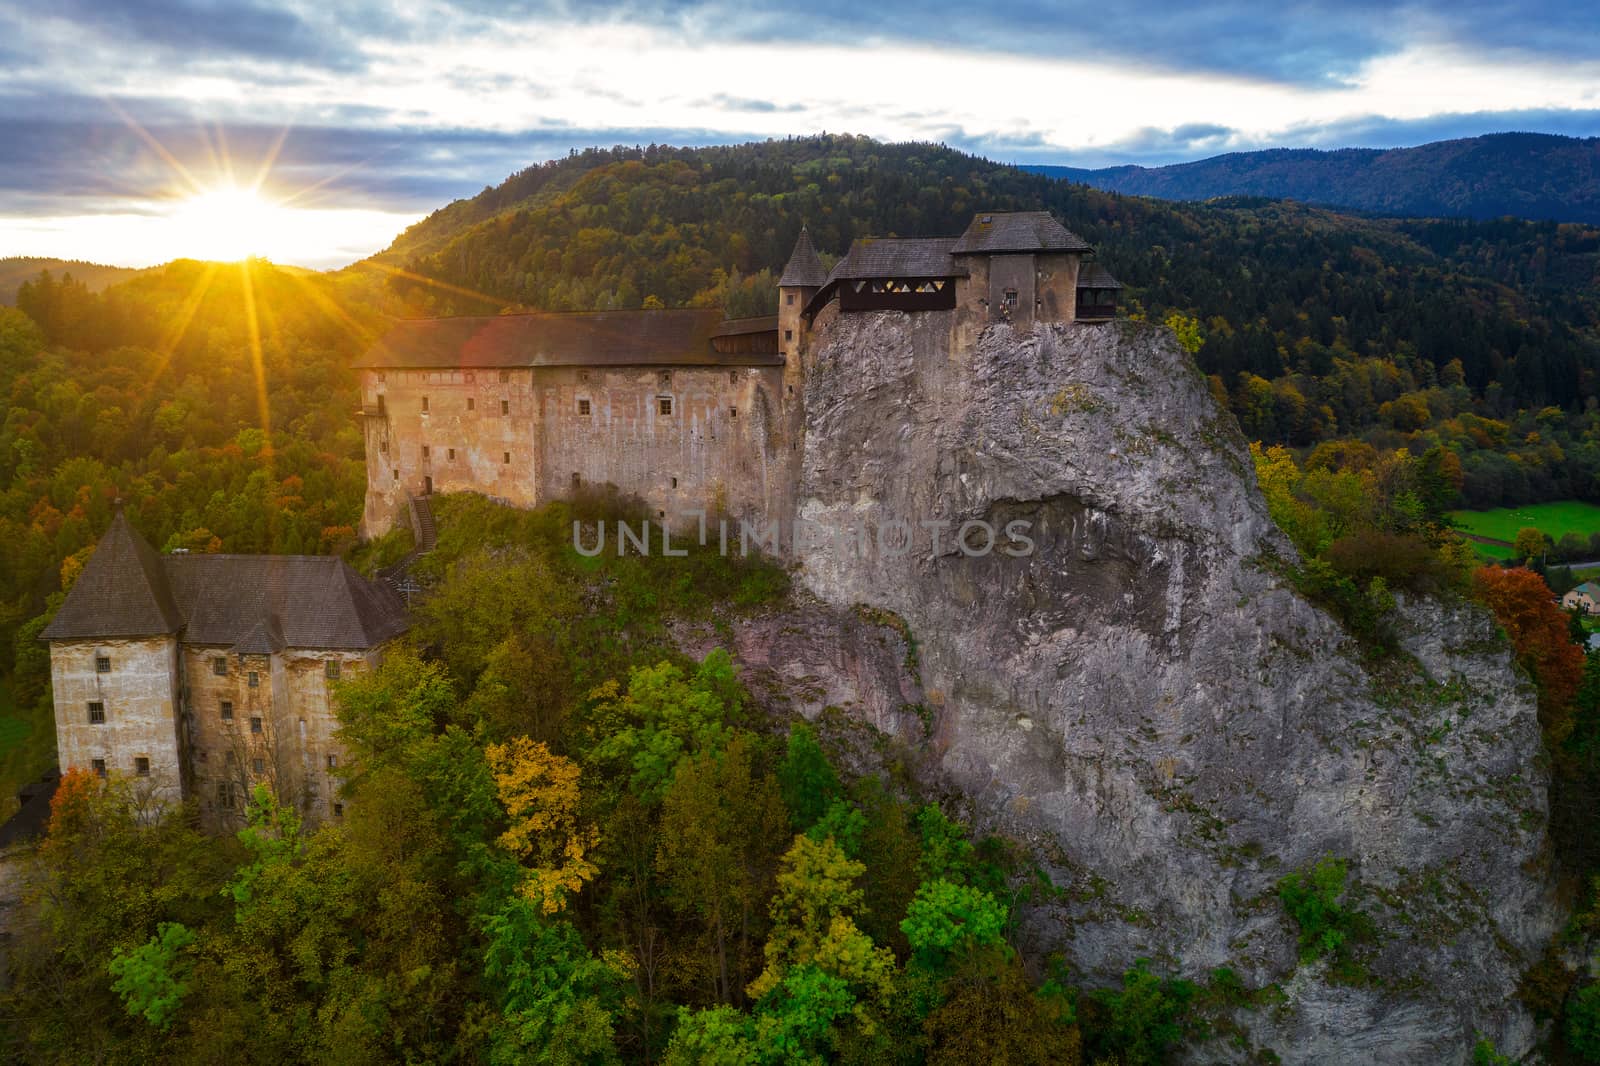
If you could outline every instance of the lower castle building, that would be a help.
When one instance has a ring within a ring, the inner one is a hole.
[[[158,553],[134,530],[120,509],[41,638],[49,642],[59,766],[127,777],[153,807],[193,798],[207,827],[222,830],[240,822],[250,787],[265,782],[312,823],[342,814],[335,773],[345,754],[337,739],[330,687],[337,679],[375,664],[386,643],[408,627],[404,604],[387,583],[366,581],[338,557]]]

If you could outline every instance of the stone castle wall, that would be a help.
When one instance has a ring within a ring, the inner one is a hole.
[[[134,778],[156,803],[177,802],[185,792],[185,753],[177,716],[177,644],[170,635],[143,639],[107,639],[96,642],[55,642],[50,652],[59,767],[92,770],[95,759],[104,760],[107,773]],[[104,722],[90,721],[89,703],[99,703],[104,710]],[[136,759],[148,759],[148,777],[138,775]],[[99,656],[110,660],[108,672],[96,670]]]
[[[783,514],[790,486],[787,393],[783,367],[561,367],[509,370],[364,371],[362,384],[367,440],[368,491],[363,522],[364,535],[379,535],[407,520],[407,497],[428,492],[475,491],[524,507],[571,495],[574,489],[612,485],[669,517],[689,510],[721,511],[735,516]]]

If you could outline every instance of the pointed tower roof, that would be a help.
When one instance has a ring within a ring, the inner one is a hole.
[[[778,283],[780,287],[805,287],[818,288],[826,283],[827,276],[807,231],[803,226],[790,258]]]
[[[159,555],[130,525],[119,504],[111,523],[52,621],[40,636],[46,640],[90,640],[99,638],[144,637],[175,633],[184,624],[175,602]]]

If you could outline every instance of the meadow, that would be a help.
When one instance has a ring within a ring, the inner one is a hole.
[[[1520,528],[1535,527],[1553,540],[1557,541],[1570,532],[1586,537],[1600,530],[1600,506],[1576,500],[1563,500],[1512,508],[1500,508],[1479,511],[1465,510],[1451,512],[1450,516],[1463,532],[1506,542],[1512,542]],[[1476,547],[1482,553],[1499,559],[1510,556],[1510,547],[1478,543]]]

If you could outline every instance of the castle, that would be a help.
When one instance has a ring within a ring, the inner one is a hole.
[[[779,281],[777,315],[730,321],[714,310],[645,310],[466,317],[399,322],[358,361],[367,462],[367,493],[361,530],[367,537],[383,534],[412,514],[412,503],[436,492],[473,491],[529,508],[587,487],[610,487],[643,501],[662,518],[696,511],[787,520],[798,475],[807,366],[837,316],[881,310],[936,316],[952,330],[952,351],[965,350],[983,328],[995,323],[1103,321],[1113,315],[1120,283],[1087,256],[1093,249],[1045,212],[978,214],[959,237],[858,239],[829,272],[803,229]]]
[[[1044,212],[978,215],[958,238],[858,239],[829,272],[803,230],[778,283],[777,315],[726,322],[719,311],[655,310],[414,320],[397,324],[358,361],[368,476],[362,532],[379,536],[403,519],[427,527],[429,494],[471,490],[527,507],[589,487],[608,487],[644,501],[663,517],[693,511],[785,519],[791,515],[802,444],[806,371],[831,325],[842,315],[889,311],[917,314],[951,331],[951,352],[965,351],[992,324],[1100,322],[1112,317],[1120,284],[1087,256],[1091,248]],[[43,636],[49,644],[60,765],[131,777],[158,804],[194,797],[208,826],[237,824],[249,786],[265,781],[313,822],[340,815],[335,776],[342,756],[328,687],[346,671],[369,667],[407,624],[403,604],[388,583],[364,579],[336,557],[157,554],[119,511]]]
[[[193,797],[208,828],[223,829],[241,820],[249,787],[265,781],[312,822],[340,815],[336,771],[345,752],[336,740],[330,685],[348,671],[367,668],[408,624],[403,602],[387,583],[367,581],[336,556],[159,554],[133,529],[120,508],[41,638],[49,642],[59,766],[127,777],[154,808]]]

